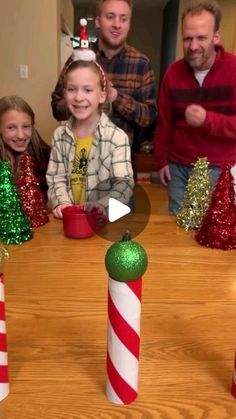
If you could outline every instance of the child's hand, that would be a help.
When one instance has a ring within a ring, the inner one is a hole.
[[[83,206],[85,211],[88,212],[96,211],[99,214],[103,214],[101,215],[107,216],[106,210],[105,209],[101,204],[89,201],[87,202],[85,202]]]
[[[62,213],[62,209],[66,207],[67,206],[71,206],[71,204],[61,204],[63,205],[59,205],[53,209],[53,213],[54,217],[58,218],[62,218],[63,217]]]

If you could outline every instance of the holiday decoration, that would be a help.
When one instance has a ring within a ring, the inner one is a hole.
[[[234,185],[235,197],[236,195],[236,163],[231,169],[231,173],[233,177],[234,181]]]
[[[42,193],[35,175],[34,168],[34,163],[32,159],[29,154],[25,152],[20,162],[19,177],[18,176],[17,187],[25,213],[29,219],[32,227],[37,227],[42,226],[48,222],[49,222],[44,194]]]
[[[114,279],[118,281],[125,281],[123,282],[133,281],[141,277],[145,271],[147,267],[147,254],[140,245],[136,242],[131,240],[128,232],[123,236],[122,240],[115,243],[110,247],[106,255],[105,261],[106,267],[108,271],[110,276]]]
[[[232,382],[231,392],[234,397],[236,398],[236,354],[235,352],[234,368],[234,370]]]
[[[141,296],[142,286],[142,276],[147,267],[147,254],[141,245],[131,240],[130,236],[127,232],[123,237],[121,241],[114,243],[108,250],[105,259],[105,264],[109,275],[108,294],[108,334],[107,357],[107,385],[106,392],[108,400],[117,404],[129,404],[137,397],[139,361],[140,335]]]
[[[219,178],[215,189],[212,195],[211,203],[206,213],[199,230],[196,235],[196,240],[202,245],[208,247],[226,250],[236,248],[236,214],[235,197],[233,181],[233,177],[229,167],[226,167],[222,172]]]
[[[77,60],[96,61],[96,55],[94,51],[93,51],[89,48],[89,44],[88,37],[86,29],[87,24],[87,20],[83,18],[83,19],[80,20],[81,29],[80,36],[80,48],[73,50],[74,60]]]
[[[0,384],[0,401],[4,399],[9,393],[9,387],[8,368],[7,345],[6,327],[5,316],[5,305],[4,282],[3,271],[5,259],[7,259],[8,255],[7,251],[3,248],[0,243],[0,327]]]
[[[208,169],[209,164],[206,158],[199,158],[195,164],[191,175],[188,181],[182,207],[177,215],[177,224],[187,230],[191,229],[198,228],[209,204],[210,185]]]
[[[32,232],[31,228],[30,223],[23,210],[19,195],[15,186],[11,170],[8,161],[4,160],[0,162],[0,240],[7,244],[19,244],[23,242],[32,238]]]

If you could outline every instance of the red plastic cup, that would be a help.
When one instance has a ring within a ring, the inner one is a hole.
[[[81,205],[73,205],[62,208],[63,220],[63,228],[65,236],[72,238],[87,238],[92,236],[108,222],[107,217],[101,214],[94,210],[91,212],[86,212]]]

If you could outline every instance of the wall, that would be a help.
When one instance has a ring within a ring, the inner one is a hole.
[[[145,4],[145,0],[143,0],[143,4],[139,5],[135,5],[133,12],[132,23],[129,35],[129,43],[147,55],[150,60],[155,73],[156,83],[158,87],[158,85],[160,74],[160,65],[161,45],[162,23],[162,10],[157,6],[153,5]]]
[[[68,5],[64,9],[62,0],[9,0],[6,2],[1,0],[0,29],[0,41],[2,56],[2,64],[0,67],[0,77],[1,83],[0,92],[0,96],[15,94],[23,97],[32,107],[36,115],[36,125],[42,137],[48,142],[50,142],[53,131],[57,125],[51,114],[50,100],[50,96],[58,77],[59,70],[60,14],[62,9],[68,14]],[[29,69],[29,79],[19,79],[19,64],[27,64]],[[73,29],[73,21],[69,23]],[[68,3],[68,0],[63,0]]]
[[[222,10],[223,18],[221,24],[221,41],[227,51],[233,52],[234,42],[234,34],[236,23],[236,0],[218,0]],[[182,47],[181,24],[181,17],[182,11],[188,3],[188,0],[180,0],[180,11],[179,16],[178,35],[177,40],[176,59],[181,58],[183,54],[182,51]]]
[[[70,0],[60,0],[59,6],[60,8],[60,12],[69,28],[72,33],[73,33],[74,21],[74,9]]]
[[[234,33],[236,25],[236,1],[234,0],[221,0],[219,2],[221,6],[223,14],[222,24],[221,25],[222,43],[224,46],[226,50],[233,52],[234,40]]]
[[[233,49],[233,53],[236,54],[236,21],[235,23],[234,34]]]
[[[169,64],[175,61],[176,52],[177,32],[178,26],[179,0],[169,0],[163,11],[163,16],[162,39],[161,57],[160,76],[160,82],[163,77],[167,68],[168,68]]]

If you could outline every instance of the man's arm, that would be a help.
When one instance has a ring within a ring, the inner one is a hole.
[[[141,69],[142,72],[142,76],[139,88],[135,89],[131,95],[128,94],[121,89],[114,87],[114,90],[116,90],[115,99],[113,102],[114,111],[115,110],[127,120],[136,122],[140,126],[145,127],[151,125],[155,120],[157,116],[157,109],[156,102],[157,96],[155,84],[154,74],[149,61],[146,58]],[[140,75],[140,71],[137,76],[138,78]],[[140,70],[139,66],[138,69]]]
[[[221,137],[225,139],[225,140],[234,141],[236,140],[236,115],[226,115],[215,111],[207,110],[203,107],[199,105],[192,104],[187,107],[185,113],[186,122],[191,126],[198,127],[205,127],[208,132],[214,137]]]
[[[209,131],[212,136],[222,137],[226,140],[231,141],[236,141],[236,115],[229,115],[221,114],[217,112],[209,111],[207,111],[205,120],[204,125],[208,131]]]

